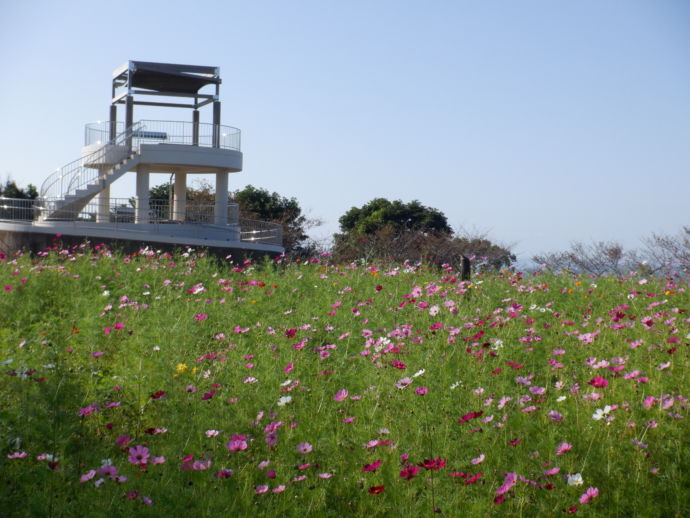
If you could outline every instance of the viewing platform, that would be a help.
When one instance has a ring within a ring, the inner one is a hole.
[[[273,255],[282,253],[282,226],[276,223],[241,218],[238,205],[229,201],[229,174],[242,172],[241,130],[220,124],[219,88],[221,81],[217,67],[130,61],[114,72],[109,121],[86,124],[81,156],[53,173],[42,183],[38,200],[0,199],[0,231],[67,235],[84,238],[159,243],[169,245],[185,245],[268,253]],[[134,120],[135,105],[192,109],[192,121]],[[187,177],[194,174],[215,175],[214,201],[187,200]],[[125,199],[110,198],[110,186],[129,172],[136,175],[136,194]],[[169,200],[150,199],[151,174],[162,173],[168,176]],[[212,122],[201,122],[199,108],[212,105]],[[142,96],[164,97],[168,100],[141,100]],[[124,108],[124,120],[118,120],[118,107]],[[203,92],[205,87],[214,88],[213,92]],[[179,99],[192,101],[183,104]]]

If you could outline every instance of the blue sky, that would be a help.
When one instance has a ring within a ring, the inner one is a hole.
[[[56,168],[79,157],[84,123],[107,119],[112,70],[130,59],[220,66],[224,124],[242,129],[245,171],[231,177],[231,189],[251,184],[297,198],[308,214],[326,222],[312,233],[319,238],[338,230],[338,218],[351,207],[381,196],[406,201],[417,199],[444,212],[453,227],[489,233],[491,240],[513,245],[522,261],[537,252],[564,249],[571,241],[617,240],[629,247],[640,247],[640,238],[655,232],[674,233],[690,221],[690,4],[683,0],[570,1],[339,2],[118,2],[5,2],[0,20],[0,54],[4,68],[0,89],[0,177],[38,185]],[[140,111],[137,118],[187,119],[190,114]],[[133,195],[133,181],[122,181],[112,195]]]

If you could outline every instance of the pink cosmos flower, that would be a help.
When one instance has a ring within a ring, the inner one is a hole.
[[[406,377],[401,379],[396,383],[396,387],[400,389],[404,389],[408,386],[413,382],[412,378],[408,377]]]
[[[566,442],[561,442],[563,443],[558,444],[556,450],[556,455],[560,456],[569,451],[572,449],[572,445]]]
[[[598,488],[593,487],[589,487],[584,494],[580,496],[579,502],[582,504],[586,504],[590,502],[594,498],[598,497],[599,493],[599,492]]]
[[[543,471],[543,474],[546,476],[551,476],[556,474],[560,472],[560,468],[559,467],[555,467]]]
[[[18,451],[7,455],[8,460],[9,459],[22,459],[28,456],[27,451],[24,451],[20,452]]]
[[[215,473],[214,477],[220,479],[225,479],[230,477],[235,473],[230,469],[223,469]]]
[[[424,395],[428,392],[428,388],[423,386],[424,387],[419,387],[415,389],[415,393],[419,395]]]
[[[596,388],[604,388],[608,386],[609,382],[604,378],[600,376],[595,376],[595,377],[591,379],[588,383],[590,385]]]
[[[92,479],[93,479],[96,474],[96,470],[91,470],[86,473],[80,477],[80,483],[84,483]]]
[[[204,313],[199,313],[194,316],[194,320],[198,322],[200,322],[207,319],[209,317]]]
[[[237,434],[239,435],[232,435],[231,439],[226,445],[227,449],[231,451],[240,451],[247,450],[248,446],[245,435]]]
[[[333,399],[338,402],[340,402],[344,400],[348,397],[349,392],[345,389],[340,389],[342,390],[337,391]]]
[[[260,486],[255,486],[255,493],[257,494],[261,494],[265,493],[269,490],[269,486],[265,485],[258,485]]]
[[[128,461],[135,465],[146,465],[149,457],[149,449],[141,445],[138,445],[129,449],[129,454]]]
[[[128,435],[124,435],[118,437],[115,442],[120,447],[124,447],[132,441],[132,438]]]
[[[503,485],[499,487],[496,491],[497,496],[503,495],[509,491],[516,483],[517,479],[517,473],[507,473],[505,476]]]
[[[485,457],[485,455],[484,454],[480,454],[478,457],[471,460],[471,463],[474,465],[478,464],[484,461]]]
[[[313,449],[313,447],[310,443],[306,442],[303,442],[298,444],[296,448],[297,452],[302,454],[306,454],[310,453]]]
[[[563,419],[563,415],[558,412],[554,410],[552,410],[547,414],[549,418],[556,422],[561,422]]]

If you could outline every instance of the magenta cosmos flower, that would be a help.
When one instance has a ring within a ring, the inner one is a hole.
[[[593,377],[588,383],[590,385],[596,388],[604,388],[608,386],[609,383],[605,378],[598,376]]]
[[[138,465],[144,465],[147,463],[149,456],[149,449],[141,445],[138,445],[129,449],[129,454],[128,461],[133,464]]]

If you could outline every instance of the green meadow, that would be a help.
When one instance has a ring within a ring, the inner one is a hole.
[[[128,256],[96,246],[0,258],[0,517],[253,516],[561,516],[681,517],[690,515],[690,401],[690,292],[687,278],[645,276],[634,271],[621,278],[507,271],[479,274],[464,282],[456,271],[425,264],[331,264],[327,255],[307,261],[268,260],[257,264],[222,261],[191,250],[171,255],[147,250]]]

